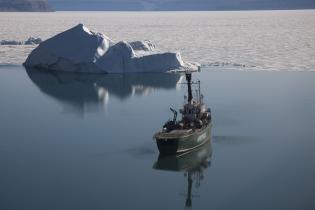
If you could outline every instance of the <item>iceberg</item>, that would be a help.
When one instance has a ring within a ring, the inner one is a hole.
[[[41,43],[42,41],[42,39],[40,38],[29,37],[28,40],[24,41],[10,40],[2,40],[0,41],[0,45],[37,45]]]
[[[33,50],[25,61],[24,66],[28,67],[59,71],[79,72],[102,73],[117,73],[140,72],[164,72],[186,70],[198,70],[198,65],[183,61],[179,52],[160,52],[151,41],[147,40],[143,41],[136,41],[132,42],[120,41],[116,43],[102,33],[92,32],[82,24],[80,24],[74,27],[40,43],[38,47]]]
[[[109,38],[102,34],[92,32],[80,23],[79,25],[66,31],[59,34],[47,40],[42,42],[39,46],[32,51],[25,62],[24,65],[28,67],[35,67],[48,69],[52,70],[69,71],[90,71],[101,72],[102,70],[97,68],[95,64],[98,59],[102,56],[113,43]]]
[[[12,40],[1,40],[0,43],[0,45],[23,45],[23,42],[22,41]]]
[[[180,53],[173,53],[169,52],[165,53],[161,53],[155,52],[151,50],[139,50],[143,52],[139,53],[135,51],[130,43],[122,41],[117,43],[107,50],[106,54],[99,59],[96,63],[98,67],[103,69],[105,72],[114,73],[139,72],[162,72],[174,70],[180,68],[185,65],[181,58]]]
[[[25,44],[23,45],[37,45],[41,43],[42,41],[42,39],[41,38],[37,38],[31,37],[23,43]]]

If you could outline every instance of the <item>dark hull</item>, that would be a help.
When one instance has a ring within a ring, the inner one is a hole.
[[[169,134],[165,133],[159,133],[155,135],[156,142],[160,153],[165,155],[183,153],[197,148],[203,145],[209,141],[211,136],[211,129],[212,125],[210,122],[209,124],[188,134],[174,135]]]
[[[196,170],[202,165],[204,166],[206,162],[211,159],[210,158],[212,153],[211,141],[209,139],[205,144],[195,149],[189,151],[185,153],[174,155],[169,155],[165,156],[161,154],[159,156],[157,161],[154,165],[153,168],[158,170],[177,171],[192,171]]]

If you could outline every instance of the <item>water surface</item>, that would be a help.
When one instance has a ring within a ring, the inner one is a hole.
[[[171,116],[169,107],[180,108],[186,88],[179,84],[182,78],[178,75],[145,74],[119,75],[94,75],[62,74],[27,71],[21,66],[0,67],[0,200],[0,209],[60,209],[186,209],[189,179],[193,179],[190,204],[193,209],[313,209],[315,205],[313,197],[315,192],[314,148],[315,100],[314,76],[312,72],[273,72],[255,71],[251,72],[212,70],[205,69],[200,73],[194,74],[194,78],[201,80],[205,101],[212,109],[214,122],[212,144],[194,153],[187,159],[172,159],[180,165],[187,164],[193,167],[188,170],[156,170],[157,163],[163,166],[163,162],[159,161],[159,154],[152,137]],[[193,160],[190,164],[187,160]]]

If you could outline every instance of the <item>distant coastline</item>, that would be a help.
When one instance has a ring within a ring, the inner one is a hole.
[[[240,12],[245,11],[243,12],[249,11],[247,12],[254,11],[299,11],[310,10],[308,11],[315,10],[315,8],[304,8],[299,9],[252,9],[226,10],[56,10],[52,12],[238,12],[238,11]]]
[[[279,0],[254,0],[250,1],[246,0],[234,0],[233,2],[230,0],[216,0],[208,1],[188,0],[184,1],[176,0],[172,1],[142,0],[133,0],[121,2],[122,1],[111,1],[107,0],[99,1],[86,0],[76,1],[72,0],[64,1],[56,1],[51,0],[49,1],[56,11],[226,11],[259,10],[288,10],[311,9],[315,9],[315,1],[311,0],[285,0],[287,1]]]
[[[52,12],[54,11],[51,6],[50,6],[46,0],[0,0],[0,12]]]
[[[215,11],[250,11],[273,10],[298,10],[315,9],[315,0],[254,0],[250,1],[246,0],[236,0],[232,2],[229,0],[216,0],[208,1],[188,0],[184,1],[176,0],[172,1],[144,0],[116,1],[104,0],[81,0],[79,1],[73,0],[9,0],[0,0],[0,12],[41,12],[64,11],[158,11]]]

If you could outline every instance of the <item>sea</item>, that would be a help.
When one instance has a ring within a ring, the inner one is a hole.
[[[201,63],[201,72],[193,73],[193,81],[200,81],[205,103],[211,108],[213,122],[211,142],[189,153],[165,158],[160,155],[153,137],[172,116],[170,107],[178,110],[183,104],[187,88],[182,74],[125,74],[103,75],[64,73],[26,70],[22,65],[28,55],[36,46],[26,45],[0,45],[0,210],[43,210],[96,209],[123,210],[127,209],[164,210],[186,209],[205,210],[253,209],[258,210],[308,210],[315,209],[315,152],[315,10],[278,11],[158,12],[65,12],[43,13],[0,13],[0,40],[24,41],[31,37],[39,37],[45,40],[69,28],[81,23],[93,31],[103,33],[115,41],[151,40],[161,51],[180,51],[184,60]]]

